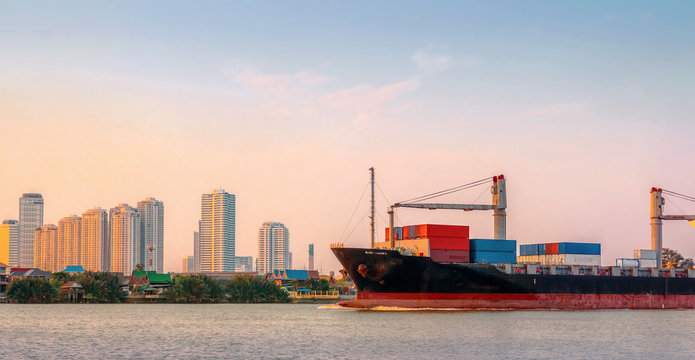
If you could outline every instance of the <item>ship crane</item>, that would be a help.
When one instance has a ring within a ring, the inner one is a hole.
[[[507,205],[506,196],[506,181],[504,175],[502,175],[492,177],[493,184],[491,187],[492,201],[492,205],[480,204],[460,204],[430,203],[410,202],[396,203],[390,206],[388,211],[389,217],[389,240],[391,249],[395,247],[394,230],[394,212],[395,208],[411,208],[435,210],[439,209],[471,211],[478,210],[493,210],[494,224],[494,239],[506,239],[506,209]],[[455,188],[420,197],[415,199],[425,200],[430,198],[448,194],[452,192],[457,191],[488,182],[491,178],[487,178],[482,180]]]
[[[679,194],[671,191],[653,187],[651,190],[651,209],[650,214],[651,222],[651,240],[652,250],[656,250],[657,254],[657,267],[662,270],[662,220],[678,220],[695,221],[695,215],[664,215],[663,213],[665,202],[663,197],[663,193],[687,200],[695,202],[695,197]]]

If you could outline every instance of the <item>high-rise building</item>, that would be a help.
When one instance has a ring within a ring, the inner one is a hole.
[[[198,231],[194,231],[194,251],[193,258],[194,266],[192,270],[192,272],[199,272],[200,270],[200,232],[201,222],[199,219],[198,224]]]
[[[110,254],[111,272],[119,272],[125,275],[130,275],[139,263],[141,246],[141,235],[140,218],[137,210],[126,204],[120,204],[110,210],[109,218],[111,250]]]
[[[49,272],[56,272],[63,269],[57,269],[57,259],[56,255],[58,251],[58,227],[52,224],[48,224],[35,229],[34,249],[33,253],[34,257],[33,267]]]
[[[33,257],[34,248],[35,230],[43,225],[44,201],[41,194],[35,193],[25,193],[19,200],[19,249],[18,247],[19,265],[22,267],[34,267],[34,255]]]
[[[194,256],[190,255],[182,259],[182,273],[193,273],[195,272],[194,265]]]
[[[258,233],[258,244],[257,271],[267,273],[275,269],[287,269],[291,268],[291,254],[289,251],[289,230],[282,223],[274,222],[264,222]]]
[[[309,260],[308,269],[310,270],[314,270],[314,244],[312,243],[313,244],[309,244],[308,255],[309,253]]]
[[[110,262],[110,235],[108,218],[108,214],[106,210],[98,207],[84,212],[81,221],[81,234],[80,263],[86,271],[111,271]]]
[[[71,265],[81,265],[81,217],[72,214],[71,216],[65,217],[59,220],[58,227],[57,262],[57,267],[60,271]]]
[[[140,258],[139,263],[144,264],[144,269],[149,271],[154,270],[163,274],[164,226],[164,209],[163,202],[149,197],[142,201],[138,202],[137,207],[140,218],[141,226],[141,239]]]
[[[235,257],[235,272],[252,272],[254,271],[253,266],[253,257],[251,256],[238,256],[240,257]]]
[[[0,263],[3,263],[12,267],[17,267],[19,264],[18,252],[19,244],[19,225],[17,220],[4,220],[0,226]]]
[[[211,193],[202,195],[201,225],[200,234],[200,256],[199,271],[204,272],[233,272],[235,269],[234,259],[235,255],[235,195],[228,193],[224,190],[213,190]]]

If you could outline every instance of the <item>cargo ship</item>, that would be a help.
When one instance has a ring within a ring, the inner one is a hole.
[[[349,248],[339,243],[331,245],[331,250],[343,266],[343,272],[351,278],[357,290],[356,299],[338,303],[350,308],[372,308],[381,306],[411,308],[489,310],[554,309],[569,310],[608,309],[695,309],[695,269],[661,269],[661,261],[651,267],[629,266],[603,266],[593,258],[595,244],[561,243],[539,245],[522,245],[522,256],[516,257],[516,241],[506,239],[504,219],[506,206],[504,176],[492,177],[493,205],[440,204],[424,203],[396,203],[389,209],[390,224],[386,231],[386,242],[376,243],[372,231],[372,246],[368,248]],[[468,239],[468,226],[424,225],[397,228],[393,226],[393,208],[398,206],[430,209],[495,210],[495,239]],[[660,221],[669,218],[662,213],[663,205],[660,189],[652,189],[652,225],[660,225],[653,232],[653,258],[661,258],[661,246]],[[557,254],[543,254],[543,261],[526,261],[541,247]],[[583,254],[559,254],[577,251]],[[588,263],[578,263],[579,257]],[[554,259],[560,262],[552,263],[547,259]],[[524,263],[515,263],[518,258]]]

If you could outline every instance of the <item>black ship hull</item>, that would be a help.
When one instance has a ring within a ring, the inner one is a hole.
[[[500,271],[497,267],[487,264],[446,264],[433,261],[428,257],[404,256],[395,251],[386,250],[351,248],[332,248],[334,253],[352,279],[358,291],[356,299],[340,304],[349,307],[370,308],[380,306],[389,306],[413,308],[507,309],[660,309],[695,308],[695,278],[589,275],[510,274]]]

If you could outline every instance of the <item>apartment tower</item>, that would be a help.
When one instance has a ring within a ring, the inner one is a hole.
[[[0,263],[3,263],[11,267],[17,267],[19,264],[18,252],[19,246],[19,224],[17,220],[4,220],[0,226]]]
[[[164,234],[164,209],[163,202],[149,197],[137,203],[137,208],[140,219],[141,230],[140,253],[140,258],[139,263],[144,264],[144,270],[151,271],[153,270],[163,274],[163,256],[164,244],[163,240]]]
[[[258,244],[257,271],[267,273],[275,269],[287,269],[291,268],[291,254],[289,250],[289,231],[284,224],[276,222],[264,222],[258,233]]]
[[[41,194],[37,193],[25,193],[19,200],[19,240],[18,255],[20,267],[34,267],[34,248],[35,230],[43,225],[44,205],[44,201]]]
[[[71,216],[65,217],[59,220],[58,227],[57,262],[57,267],[60,271],[71,265],[81,265],[81,217],[72,214]]]
[[[84,212],[81,219],[80,265],[86,270],[91,271],[111,271],[110,260],[110,235],[108,217],[108,212],[98,207]]]
[[[126,204],[120,204],[110,210],[109,218],[111,250],[110,254],[111,272],[119,272],[125,275],[130,275],[140,261],[141,239],[141,227],[140,218],[137,210]]]
[[[200,239],[200,256],[199,271],[204,272],[233,272],[235,269],[234,259],[235,255],[235,195],[226,192],[225,190],[219,189],[207,194],[202,195]]]
[[[58,227],[52,224],[48,224],[35,229],[34,248],[33,254],[34,260],[33,267],[49,272],[56,272],[63,269],[57,269],[58,238]]]

